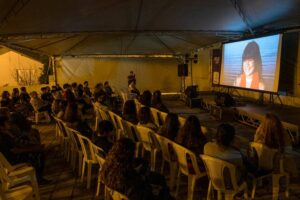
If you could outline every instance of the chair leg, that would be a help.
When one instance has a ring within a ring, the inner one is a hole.
[[[177,166],[176,164],[171,164],[173,163],[169,164],[170,166],[170,188],[172,189],[174,188],[176,176]]]
[[[286,199],[289,199],[289,190],[290,178],[288,174],[285,176],[286,182],[286,186],[285,195]]]
[[[225,196],[225,200],[233,200],[234,198],[234,194],[230,193],[226,193]]]
[[[165,173],[164,172],[165,160],[163,160],[162,163],[161,170],[161,174]]]
[[[255,194],[256,190],[257,182],[254,178],[253,183],[252,191],[251,195],[251,199],[254,199]]]
[[[181,173],[179,169],[178,171],[177,180],[176,189],[176,191],[175,196],[177,200],[179,190],[180,178]]]
[[[78,153],[78,163],[79,161],[78,170],[78,176],[80,176],[82,171],[83,158],[82,153]]]
[[[210,180],[209,182],[207,194],[207,200],[211,200],[211,194],[212,184]]]
[[[248,200],[248,188],[246,183],[244,191],[244,199],[247,200]]]
[[[87,163],[87,168],[88,166],[87,171],[87,189],[90,189],[91,181],[91,177],[92,167],[92,163]]]
[[[83,158],[82,167],[81,178],[81,182],[83,182],[84,178],[85,170],[85,166],[86,164],[84,159]]]
[[[276,174],[274,174],[273,176],[272,174],[272,179],[273,189],[272,187],[273,195],[273,200],[278,200],[279,196],[279,185],[280,175]]]
[[[222,192],[221,191],[217,191],[218,195],[217,193],[217,198],[218,200],[222,200]]]
[[[193,200],[194,195],[194,191],[196,182],[196,177],[194,176],[188,176],[188,198],[186,199],[191,200]]]
[[[99,171],[98,176],[97,183],[96,196],[98,197],[100,193],[101,182],[100,173],[100,168]]]
[[[39,190],[37,181],[35,173],[34,172],[31,176],[31,180],[33,188],[34,195],[36,200],[40,200]]]

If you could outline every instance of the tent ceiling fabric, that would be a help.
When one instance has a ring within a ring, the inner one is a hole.
[[[191,50],[242,36],[252,30],[256,33],[263,31],[274,31],[289,28],[295,28],[300,26],[300,0],[250,0],[197,0],[107,0],[66,0],[62,1],[56,0],[0,0],[0,42],[16,45],[48,55],[80,55],[103,54],[183,54]]]

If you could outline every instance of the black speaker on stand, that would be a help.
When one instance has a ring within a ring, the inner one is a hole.
[[[188,64],[178,64],[178,76],[181,77],[181,93],[184,93],[185,89],[185,77],[188,76]]]

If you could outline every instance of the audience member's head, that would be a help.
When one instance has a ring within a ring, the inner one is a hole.
[[[189,116],[186,120],[185,123],[182,128],[184,133],[189,134],[191,134],[193,136],[199,137],[197,136],[202,135],[203,135],[201,128],[201,125],[199,119],[194,115]]]
[[[26,87],[21,87],[20,89],[22,93],[27,93]]]
[[[98,129],[97,131],[98,135],[103,136],[111,136],[112,132],[114,131],[114,127],[112,123],[108,120],[101,120],[98,124]]]
[[[145,90],[147,91],[144,91],[140,99],[141,104],[142,104],[149,107],[151,106],[152,95],[150,91],[149,90]]]
[[[232,143],[234,141],[235,133],[235,129],[232,125],[228,124],[220,124],[217,129],[216,140],[217,144],[225,147],[229,147]]]
[[[162,127],[162,134],[168,138],[172,139],[173,141],[175,137],[176,137],[179,130],[180,126],[178,118],[178,115],[174,113],[169,113],[166,118],[164,123]]]
[[[136,106],[134,100],[127,100],[124,105],[123,110],[123,115],[137,115]]]
[[[70,123],[78,122],[79,119],[78,106],[76,103],[68,103],[68,104],[65,110],[63,120]]]
[[[74,81],[71,85],[72,89],[78,88],[77,87],[77,83],[75,82]]]
[[[149,107],[145,107],[145,106],[141,108],[140,109],[138,115],[138,117],[140,124],[146,124],[152,121],[151,116],[151,112]]]
[[[88,87],[89,84],[88,81],[84,81],[84,87]]]
[[[15,112],[11,114],[9,120],[12,126],[18,127],[21,131],[29,131],[31,129],[31,125],[30,121],[27,120],[25,116],[18,112]]]
[[[3,91],[2,94],[2,99],[9,99],[10,97],[10,95],[8,91]]]
[[[17,88],[13,88],[12,96],[16,97],[19,96],[19,89]]]
[[[36,91],[32,91],[30,94],[30,97],[33,98],[33,99],[38,97],[38,93]]]
[[[152,105],[155,105],[162,102],[161,97],[161,92],[158,90],[157,90],[153,93],[152,100]]]

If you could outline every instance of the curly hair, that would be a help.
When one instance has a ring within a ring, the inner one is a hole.
[[[134,170],[132,163],[134,156],[135,145],[134,144],[130,139],[126,138],[123,138],[118,141],[113,146],[106,157],[106,161],[105,162],[101,168],[100,174],[101,178],[107,186],[111,188],[120,192],[122,192],[126,191],[127,184],[126,184],[130,178],[130,176]]]

